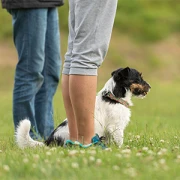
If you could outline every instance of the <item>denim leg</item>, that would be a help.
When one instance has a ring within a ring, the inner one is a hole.
[[[35,116],[35,96],[43,84],[44,78],[42,73],[44,65],[45,59],[45,42],[47,22],[47,13],[48,9],[23,9],[19,10],[10,10],[13,18],[13,29],[14,41],[18,54],[18,62],[16,67],[15,76],[15,81],[13,95],[13,114],[15,129],[21,119],[28,118],[31,122],[32,126],[37,134],[38,136],[38,130],[36,121]],[[31,136],[35,137],[32,131],[30,131]],[[44,113],[43,111],[38,113]]]
[[[45,62],[42,74],[43,74],[44,78],[44,81],[42,86],[38,93],[36,94],[35,103],[35,115],[38,129],[41,136],[45,138],[46,139],[54,129],[53,110],[53,98],[57,88],[59,80],[61,64],[60,53],[60,38],[59,27],[58,12],[57,8],[50,8],[48,9],[47,20],[47,27],[45,45]]]

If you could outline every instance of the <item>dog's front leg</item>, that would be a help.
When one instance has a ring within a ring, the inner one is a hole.
[[[119,130],[117,130],[117,131],[113,133],[113,137],[115,142],[118,146],[120,148],[122,146],[123,142],[123,132]]]
[[[118,127],[114,128],[110,128],[109,130],[110,136],[111,134],[112,138],[116,144],[117,144],[119,148],[122,146],[123,142],[123,136],[124,134],[122,129]]]

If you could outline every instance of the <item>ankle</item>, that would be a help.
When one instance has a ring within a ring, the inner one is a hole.
[[[91,143],[92,136],[88,137],[85,137],[81,135],[78,135],[78,142],[79,142],[84,145],[87,145]]]
[[[73,141],[77,141],[78,138],[75,136],[70,136],[70,140]]]

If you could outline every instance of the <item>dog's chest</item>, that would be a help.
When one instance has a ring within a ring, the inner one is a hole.
[[[123,129],[126,127],[130,119],[131,113],[129,108],[127,108],[123,105],[119,103],[115,104],[111,104],[107,102],[103,101],[102,100],[100,97],[97,97],[96,102],[96,110],[95,115],[97,120],[100,121],[103,126],[106,127],[110,125],[119,126]]]

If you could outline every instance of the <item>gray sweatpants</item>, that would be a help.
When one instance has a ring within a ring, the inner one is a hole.
[[[68,47],[63,68],[63,74],[89,75],[97,75],[97,69],[102,63],[104,59],[108,49],[112,31],[117,5],[118,0],[69,0],[69,28]]]

